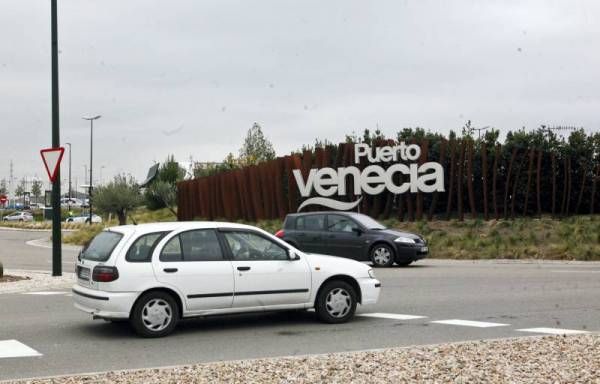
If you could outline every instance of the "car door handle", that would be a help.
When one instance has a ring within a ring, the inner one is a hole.
[[[247,271],[251,269],[251,267],[247,266],[238,266],[237,269],[239,271]]]
[[[176,268],[164,268],[163,271],[167,273],[174,273],[178,271],[178,269]]]

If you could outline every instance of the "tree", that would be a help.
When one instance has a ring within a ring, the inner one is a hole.
[[[185,170],[180,167],[178,162],[175,160],[174,155],[170,155],[160,167],[154,180],[145,191],[144,198],[147,208],[151,210],[156,210],[167,207],[165,201],[155,189],[155,184],[162,183],[160,182],[167,183],[174,191],[176,188],[176,183],[184,179],[185,174]],[[160,190],[161,193],[166,191],[165,187],[161,185]]]
[[[18,197],[22,197],[24,194],[26,190],[25,189],[25,181],[26,180],[22,179],[19,184],[15,190],[15,195]]]
[[[8,190],[7,186],[7,182],[6,179],[2,179],[0,182],[0,194],[7,194]]]
[[[177,196],[176,185],[169,183],[165,181],[159,180],[151,185],[147,193],[152,195],[153,199],[159,201],[167,208],[177,217],[177,213],[174,208],[177,204]]]
[[[140,205],[142,201],[138,185],[131,176],[128,178],[124,175],[117,175],[109,184],[96,188],[93,203],[99,211],[106,213],[112,213],[116,214],[120,225],[125,225],[128,211]]]
[[[157,180],[167,182],[173,185],[184,178],[185,174],[185,170],[180,167],[178,162],[175,160],[174,155],[169,155],[166,160],[161,166],[158,171]]]
[[[239,152],[240,161],[245,165],[250,165],[257,164],[261,162],[274,159],[276,155],[272,143],[265,137],[259,124],[255,122],[252,127],[248,131],[242,147]]]
[[[41,194],[42,183],[38,180],[34,180],[31,187],[31,192],[34,197],[35,197],[37,203]]]

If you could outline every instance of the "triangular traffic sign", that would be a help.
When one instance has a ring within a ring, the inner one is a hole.
[[[42,149],[40,152],[48,175],[51,182],[55,182],[54,181],[58,172],[59,166],[63,156],[64,152],[64,147],[59,147],[57,148],[52,148]]]

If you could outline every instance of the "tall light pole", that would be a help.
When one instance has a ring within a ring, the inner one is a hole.
[[[68,208],[70,212],[71,198],[72,197],[71,195],[72,185],[71,180],[71,143],[67,142],[68,143],[64,143],[69,146],[69,172],[68,191]]]
[[[92,204],[93,182],[93,128],[93,124],[94,120],[101,118],[101,115],[97,115],[93,117],[83,117],[84,120],[90,121],[90,158],[89,181],[90,181],[89,188],[89,192],[88,196],[89,200],[89,224],[92,225]]]

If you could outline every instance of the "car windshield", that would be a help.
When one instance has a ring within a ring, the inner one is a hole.
[[[87,247],[82,251],[81,256],[82,259],[97,261],[106,261],[116,246],[123,236],[122,234],[116,232],[104,231],[95,237]]]
[[[366,228],[374,230],[382,230],[387,228],[372,218],[366,215],[362,214],[357,214],[352,216],[354,220],[355,220],[360,223],[360,224]]]

